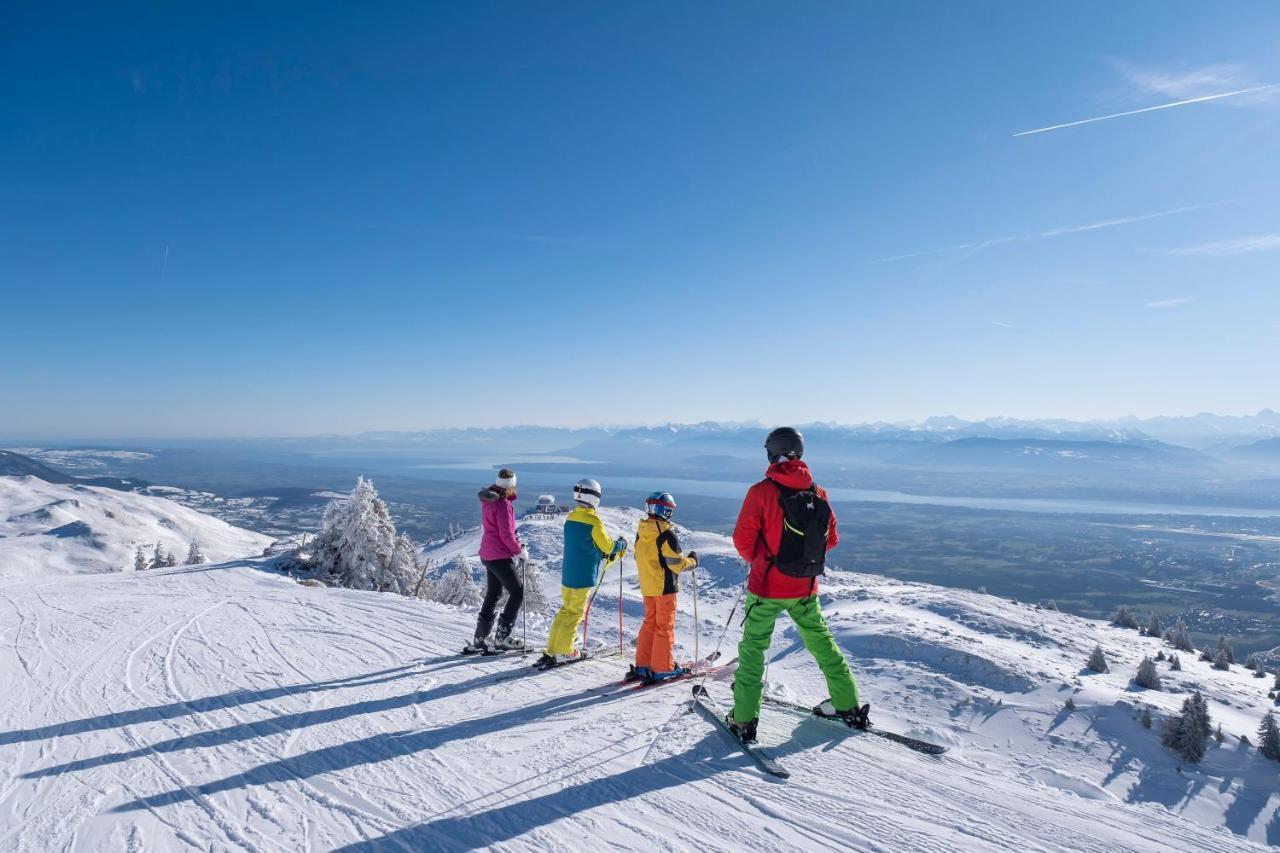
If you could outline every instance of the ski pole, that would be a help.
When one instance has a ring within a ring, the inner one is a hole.
[[[700,623],[698,611],[697,564],[691,570],[691,582],[693,598],[693,614],[695,622],[695,632],[694,636],[695,652],[694,661],[701,661],[700,650]]]
[[[740,589],[737,597],[723,628],[715,649],[712,655],[712,659],[717,659],[720,653],[720,650],[730,625],[743,598],[746,587],[746,582],[744,582]],[[706,678],[710,671],[710,667],[703,675],[699,686],[704,686]]]
[[[522,598],[521,609],[522,631],[522,647],[527,650],[527,600],[523,597],[527,592],[527,579],[528,557],[521,559],[521,576]]]
[[[618,609],[618,624],[619,652],[620,658],[625,659],[625,648],[623,630],[623,570],[620,563],[618,572],[619,582]]]
[[[602,584],[604,577],[614,560],[611,557],[603,566],[596,584],[588,598],[584,613],[582,633],[582,644],[584,651],[586,646],[588,625],[590,612],[596,596]]]

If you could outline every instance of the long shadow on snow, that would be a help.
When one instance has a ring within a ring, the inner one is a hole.
[[[162,741],[127,752],[116,752],[85,758],[23,774],[23,779],[58,775],[141,758],[153,753],[167,753],[193,749],[223,746],[242,741],[350,718],[394,710],[443,698],[483,686],[501,672],[487,672],[465,681],[446,684],[429,690],[326,708],[288,714],[246,722],[220,729],[203,731]],[[341,686],[365,686],[392,680],[384,678],[346,684]]]
[[[445,664],[429,669],[419,669],[420,663],[410,663],[373,672],[323,681],[273,687],[257,690],[238,690],[217,696],[194,699],[146,708],[133,709],[44,726],[37,728],[0,733],[0,746],[60,736],[71,735],[210,712],[305,693],[365,686],[386,682],[447,668],[451,664]],[[472,659],[460,659],[455,665],[472,663]]]
[[[750,768],[754,765],[720,731],[709,727],[705,736],[683,753],[608,776],[599,777],[531,799],[510,802],[482,812],[437,819],[401,829],[378,838],[361,841],[339,849],[335,853],[370,853],[390,849],[401,850],[466,851],[484,848],[522,836],[561,819],[596,808],[619,803],[666,789],[711,778],[731,769]],[[769,747],[772,754],[780,759],[815,747],[832,748],[848,735],[833,735],[825,722],[801,720],[786,742]],[[726,769],[725,762],[737,765]]]
[[[214,782],[141,798],[115,807],[112,812],[125,812],[174,805],[221,792],[338,772],[360,765],[377,763],[439,747],[452,741],[499,733],[530,720],[541,720],[552,714],[570,713],[622,698],[630,691],[622,690],[612,693],[577,693],[553,698],[534,706],[524,706],[481,718],[462,721],[436,729],[382,733],[356,741],[339,744],[271,762]],[[427,691],[388,699],[357,703],[335,709],[291,716],[295,726],[299,720],[322,716],[329,720],[384,711],[464,693],[484,684],[492,676],[481,676]],[[228,728],[232,736],[218,742],[225,743],[255,734],[251,731],[262,723]]]

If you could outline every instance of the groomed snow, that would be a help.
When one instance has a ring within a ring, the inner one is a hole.
[[[687,683],[632,694],[616,687],[622,663],[604,659],[538,675],[520,657],[462,658],[454,654],[472,627],[475,612],[382,594],[300,586],[256,559],[219,565],[107,574],[0,578],[0,675],[0,850],[459,850],[490,846],[515,851],[611,848],[638,850],[1256,850],[1277,838],[1276,766],[1235,745],[1211,746],[1204,766],[1177,773],[1175,760],[1133,718],[1137,702],[1173,709],[1183,696],[1129,690],[1126,677],[1150,641],[1105,625],[984,596],[837,572],[826,583],[829,615],[881,724],[949,744],[947,756],[930,759],[876,738],[850,736],[822,721],[767,708],[760,734],[794,774],[786,783],[763,776],[703,717],[689,708]],[[737,594],[742,571],[722,536],[689,533],[686,543],[708,556],[699,576],[704,654],[713,643]],[[1211,709],[1227,728],[1254,726],[1265,701],[1265,681],[1212,671],[1184,655],[1184,682],[1217,690]],[[784,622],[775,640],[769,676],[772,691],[814,702],[826,695],[816,669]],[[590,642],[600,648],[617,641],[617,586],[610,576],[595,604]],[[552,592],[559,523],[526,522],[524,534]],[[1081,674],[1082,659],[1097,640],[1115,654],[1110,676]],[[627,639],[633,638],[638,601],[628,564],[623,599]],[[631,530],[637,513],[611,509],[605,519],[615,530]],[[472,535],[436,549],[435,557],[475,543]],[[727,675],[708,684],[721,701],[728,697]],[[685,648],[693,644],[687,607],[680,620]],[[1061,701],[1074,693],[1078,708],[1066,714]]]

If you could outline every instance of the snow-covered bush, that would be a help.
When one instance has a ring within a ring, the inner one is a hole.
[[[1204,758],[1205,750],[1205,742],[1212,733],[1212,725],[1207,705],[1201,694],[1197,691],[1183,702],[1181,713],[1167,720],[1161,734],[1161,742],[1189,763],[1197,763]]]
[[[1217,657],[1217,653],[1225,653],[1228,664],[1236,664],[1233,647],[1224,635],[1219,637],[1215,653],[1215,662]]]
[[[134,563],[134,567],[135,571],[139,571],[146,570],[149,566],[149,561],[141,545],[138,545],[135,552]]]
[[[1212,668],[1225,671],[1229,670],[1231,661],[1226,649],[1220,648],[1215,655]]]
[[[1171,671],[1182,671],[1182,666],[1179,657],[1175,654],[1169,656],[1170,667]]]
[[[1156,637],[1162,637],[1164,633],[1163,626],[1157,612],[1152,611],[1146,628],[1146,632],[1149,636]]]
[[[1112,623],[1118,626],[1127,628],[1138,629],[1139,623],[1127,606],[1121,605],[1112,618]]]
[[[1107,673],[1109,669],[1104,652],[1099,645],[1095,647],[1086,664],[1087,668],[1098,673]]]
[[[1188,630],[1183,620],[1179,619],[1171,632],[1170,643],[1175,649],[1185,652],[1194,652],[1195,650],[1190,639]]]
[[[1146,729],[1152,728],[1153,720],[1149,708],[1144,707],[1139,718],[1140,724]]]
[[[459,606],[477,606],[483,601],[483,593],[475,582],[471,559],[464,555],[458,555],[452,563],[452,567],[439,581],[435,586],[433,599],[442,603]]]
[[[1144,656],[1140,663],[1136,674],[1133,680],[1134,684],[1147,689],[1157,690],[1161,690],[1161,681],[1154,662],[1150,657]]]

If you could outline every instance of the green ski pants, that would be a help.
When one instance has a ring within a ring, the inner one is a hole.
[[[848,664],[824,620],[816,594],[803,598],[779,599],[764,598],[749,593],[746,597],[746,614],[743,637],[739,644],[737,669],[734,682],[734,701],[733,720],[744,723],[759,717],[762,701],[765,656],[770,646],[777,616],[784,611],[792,618],[806,648],[816,660],[826,680],[833,705],[839,712],[859,707],[857,686]]]

